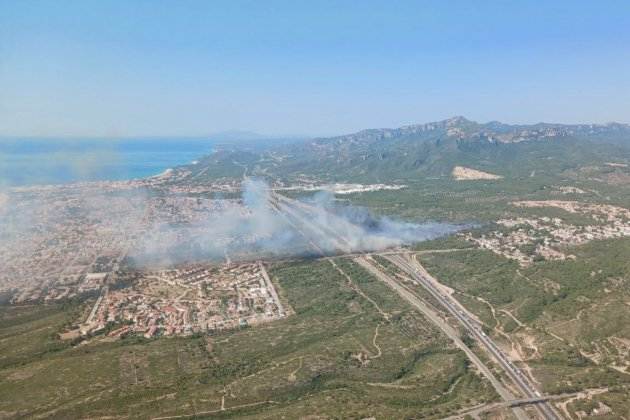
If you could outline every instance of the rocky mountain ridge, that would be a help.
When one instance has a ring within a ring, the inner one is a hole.
[[[512,125],[494,121],[487,123],[480,123],[469,120],[460,115],[441,121],[403,126],[398,128],[369,129],[346,135],[314,139],[313,144],[336,143],[349,143],[366,142],[416,136],[427,136],[438,135],[460,140],[482,141],[490,143],[514,143],[526,141],[568,137],[617,136],[630,136],[630,125],[619,123],[595,124],[567,124],[541,123],[529,125]]]
[[[306,179],[316,179],[322,182],[366,182],[375,183],[406,182],[430,178],[436,179],[451,178],[453,169],[458,166],[490,173],[504,178],[529,177],[533,174],[557,175],[568,170],[578,170],[584,164],[612,162],[630,163],[626,158],[630,152],[630,125],[617,123],[603,124],[557,124],[511,125],[498,122],[478,123],[462,117],[454,117],[443,121],[412,125],[391,129],[369,129],[346,135],[302,141],[286,145],[271,146],[262,150],[231,149],[220,151],[201,160],[199,165],[187,168],[195,180],[223,177],[241,178],[244,174],[282,181],[287,184]]]

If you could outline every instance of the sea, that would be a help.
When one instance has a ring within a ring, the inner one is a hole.
[[[0,139],[0,187],[23,186],[105,180],[124,180],[142,178],[156,175],[176,166],[190,163],[213,152],[213,141],[201,139],[166,138],[116,139],[71,139],[6,139]]]

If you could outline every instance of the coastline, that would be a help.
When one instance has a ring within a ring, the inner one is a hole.
[[[9,143],[0,141],[0,187],[5,190],[9,189],[35,187],[54,186],[91,182],[112,182],[140,180],[158,177],[165,178],[174,168],[197,163],[202,157],[214,153],[214,142],[209,141],[178,139],[168,139],[152,142],[145,140],[113,140],[108,143],[89,141],[79,147],[76,142],[27,139],[22,143],[14,141]]]

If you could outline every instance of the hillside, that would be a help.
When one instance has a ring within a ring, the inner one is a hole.
[[[111,225],[131,236],[139,223],[124,228],[122,213],[145,207],[174,226],[185,226],[177,238],[202,238],[202,243],[220,246],[227,233],[239,235],[249,227],[231,214],[248,213],[237,204],[243,178],[252,176],[270,181],[282,196],[309,195],[322,188],[335,196],[333,203],[354,204],[356,214],[371,222],[365,209],[391,223],[442,221],[466,226],[457,234],[407,246],[405,251],[479,323],[479,327],[536,386],[564,418],[619,418],[627,413],[630,388],[630,131],[627,125],[556,125],[514,126],[498,123],[480,124],[461,118],[394,129],[367,130],[345,136],[271,145],[231,144],[195,164],[179,167],[163,177],[137,181],[150,191],[151,201],[125,201],[126,190],[100,201],[85,193],[97,209],[84,218],[88,234],[110,230],[95,228],[95,221],[113,220]],[[165,271],[135,267],[128,258],[105,293],[109,303],[102,307],[95,295],[38,305],[0,305],[0,395],[8,395],[0,417],[97,417],[136,418],[212,416],[219,418],[340,418],[446,418],[482,409],[490,412],[484,418],[511,418],[507,408],[496,405],[501,397],[470,360],[469,349],[497,372],[501,371],[478,341],[458,328],[462,348],[435,319],[456,320],[426,287],[412,281],[388,258],[390,250],[371,259],[345,257],[266,262],[270,279],[289,315],[269,322],[240,325],[248,310],[233,303],[261,289],[256,276],[226,282],[218,266],[200,271],[184,264]],[[67,236],[70,252],[54,241],[61,257],[78,249],[74,224],[82,221],[77,191],[70,187],[61,198],[46,193],[55,210],[46,214],[64,214],[66,201],[73,225]],[[240,322],[236,329],[193,329],[192,334],[169,335],[187,313],[194,322],[209,316]],[[85,338],[70,335],[92,312],[108,323]],[[147,245],[164,242],[155,233],[170,225],[160,223],[151,228]],[[194,223],[208,209],[218,215],[196,231]],[[93,264],[97,274],[113,262],[109,253]],[[157,319],[162,328],[158,334],[155,324],[143,333],[143,322]],[[131,334],[126,313],[132,314],[139,331]],[[187,252],[189,244],[176,242],[178,252]],[[200,304],[204,310],[176,308]],[[255,245],[256,260],[266,257]],[[241,270],[227,261],[227,270]],[[49,265],[52,254],[42,252]]]
[[[455,166],[464,166],[508,177],[525,177],[535,171],[539,174],[556,174],[583,162],[603,162],[621,157],[620,163],[627,164],[630,147],[630,125],[614,123],[603,125],[590,124],[570,125],[541,123],[534,125],[510,125],[497,122],[482,124],[458,116],[443,121],[413,125],[392,129],[371,129],[336,137],[314,139],[293,144],[271,147],[263,151],[235,147],[222,150],[204,159],[196,166],[182,168],[195,174],[204,173],[198,180],[220,177],[241,177],[246,166],[248,174],[284,182],[294,182],[301,179],[312,179],[339,182],[383,182],[415,180],[427,177],[448,177]]]

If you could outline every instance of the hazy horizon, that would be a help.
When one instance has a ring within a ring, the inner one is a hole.
[[[289,140],[304,140],[322,137],[331,137],[347,135],[367,129],[394,129],[412,125],[419,125],[442,121],[457,117],[463,117],[475,123],[486,124],[493,122],[498,122],[510,125],[527,125],[546,124],[569,125],[594,125],[619,124],[630,125],[628,121],[604,121],[600,122],[586,121],[542,121],[528,122],[493,120],[483,121],[472,120],[464,116],[458,115],[429,121],[420,121],[388,126],[366,126],[353,131],[333,132],[318,135],[306,134],[271,134],[237,129],[205,134],[148,134],[120,136],[78,135],[54,136],[28,135],[5,135],[0,132],[0,140],[49,140],[70,141],[91,140],[96,141],[101,140],[105,141],[126,140],[169,140],[178,139],[196,141],[239,141]]]
[[[319,3],[268,2],[133,2],[113,1],[93,3],[66,0],[57,2],[1,2],[0,7],[0,136],[93,137],[201,136],[231,130],[246,130],[270,136],[327,136],[376,127],[392,127],[445,119],[458,114],[476,121],[498,120],[506,123],[567,122],[607,123],[611,121],[630,122],[630,60],[626,52],[630,39],[630,13],[622,2],[559,1],[548,5],[532,0],[516,4],[494,1],[473,4],[468,2],[367,2],[360,9],[352,2]]]

